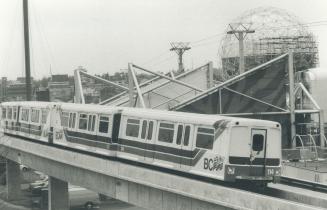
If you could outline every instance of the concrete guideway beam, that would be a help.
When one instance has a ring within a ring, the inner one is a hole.
[[[49,180],[48,191],[48,209],[51,210],[69,210],[69,202],[68,187],[68,183],[59,179],[55,178],[50,176],[48,182]]]
[[[20,153],[23,164],[27,165],[35,169],[67,182],[84,187],[97,192],[144,208],[156,210],[189,209],[276,209],[290,210],[292,209],[303,210],[321,209],[319,207],[308,205],[268,196],[232,188],[225,187],[211,183],[200,181],[162,172],[118,162],[55,148],[6,136],[1,138],[0,143],[0,151],[4,148],[10,151],[7,158],[17,161],[17,154]]]
[[[6,166],[6,175],[7,193],[7,200],[9,201],[19,199],[19,198],[21,195],[21,178],[20,167],[18,163],[13,161],[9,159],[7,159]]]

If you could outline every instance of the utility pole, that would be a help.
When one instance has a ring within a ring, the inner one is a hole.
[[[171,47],[170,51],[175,51],[177,53],[178,57],[178,71],[180,72],[184,72],[183,60],[183,56],[184,52],[191,49],[192,48],[188,46],[189,44],[189,42],[172,42],[171,44],[170,42],[172,49]]]
[[[239,41],[239,73],[241,74],[245,72],[245,68],[244,51],[244,39],[248,33],[253,33],[256,31],[252,30],[251,30],[243,24],[242,23],[238,23],[236,26],[236,27],[229,24],[229,27],[232,29],[228,31],[227,34],[234,34],[235,36]]]
[[[31,78],[30,69],[30,56],[29,37],[29,29],[28,10],[28,0],[23,0],[23,14],[24,32],[24,40],[25,58],[25,72],[26,90],[26,99],[27,101],[31,101],[32,97]]]

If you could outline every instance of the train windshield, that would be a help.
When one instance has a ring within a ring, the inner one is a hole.
[[[252,150],[258,152],[258,151],[262,151],[264,146],[264,135],[260,134],[254,134],[253,137]]]

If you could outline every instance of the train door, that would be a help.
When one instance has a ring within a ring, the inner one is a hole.
[[[180,152],[179,151],[180,156],[178,157],[180,165],[180,168],[183,170],[189,170],[192,164],[193,160],[194,156],[193,158],[192,144],[190,143],[191,135],[191,125],[185,124],[179,124],[177,125],[177,129],[176,144],[179,146]]]
[[[250,163],[251,169],[251,173],[256,173],[252,175],[265,176],[266,155],[267,133],[267,130],[265,129],[252,129],[251,132],[252,141],[251,144]],[[260,170],[256,170],[256,172],[254,172],[254,166],[252,165],[260,165],[264,166]]]
[[[113,116],[112,134],[112,143],[119,143],[119,133],[120,125],[121,117],[121,113],[115,113]]]
[[[113,139],[110,139],[112,131],[110,128],[110,124],[114,123],[112,121],[112,117],[108,115],[106,115],[100,114],[102,115],[98,115],[98,124],[96,132],[97,137],[96,137],[98,142],[102,142],[101,143],[103,146],[104,144],[106,145],[101,147],[108,150],[110,149],[111,141]]]
[[[153,137],[154,121],[150,120],[144,120],[142,121],[141,134],[142,147],[143,153],[143,157],[145,161],[153,161],[154,157],[154,146],[153,141],[154,141]]]

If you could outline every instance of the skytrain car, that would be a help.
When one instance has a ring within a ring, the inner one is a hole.
[[[268,121],[213,115],[209,115],[146,109],[63,103],[12,102],[1,104],[2,113],[1,124],[5,129],[5,134],[15,135],[29,139],[37,139],[48,142],[49,146],[54,145],[61,145],[63,149],[71,149],[75,152],[87,153],[105,157],[115,157],[117,161],[126,160],[132,163],[141,163],[145,166],[154,166],[158,169],[168,169],[194,175],[225,181],[232,181],[243,180],[264,183],[273,181],[280,176],[281,162],[281,128],[279,123]],[[6,126],[12,121],[7,117],[10,107],[17,107],[18,124],[15,134],[8,130]],[[34,111],[39,109],[38,124],[32,120]],[[26,127],[30,128],[35,125],[41,126],[37,134],[30,129],[26,131]],[[42,118],[42,110],[47,110],[47,117]],[[28,120],[21,116],[28,112]]]
[[[113,107],[96,105],[92,105],[65,103],[61,103],[53,114],[53,117],[56,118],[58,123],[54,124],[54,133],[58,134],[53,136],[53,143],[75,148],[86,151],[112,156],[116,156],[116,149],[117,145],[114,144],[115,140],[114,141],[115,131],[119,131],[119,122],[115,124],[113,122],[120,117],[119,109],[117,107]]]
[[[48,129],[46,126],[51,122],[47,122],[49,113],[52,108],[51,103],[43,102],[6,102],[1,104],[1,125],[5,132],[11,134],[15,135],[15,134],[23,136],[28,136],[38,140],[48,142]]]
[[[181,112],[128,108],[123,108],[118,143],[117,156],[121,158],[144,162],[165,168],[169,168],[184,171],[193,174],[226,181],[245,180],[254,180],[266,182],[271,181],[276,177],[280,176],[281,138],[281,129],[279,124],[275,122],[259,120],[212,115],[196,114]]]

